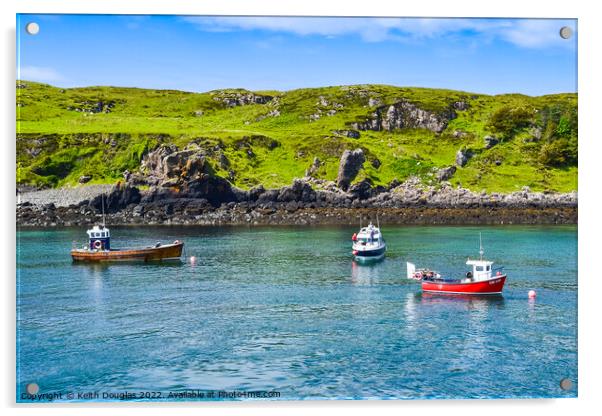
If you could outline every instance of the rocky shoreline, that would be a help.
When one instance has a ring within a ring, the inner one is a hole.
[[[291,185],[275,189],[266,189],[260,184],[246,191],[236,187],[228,180],[215,174],[209,160],[212,153],[220,153],[220,148],[207,150],[193,143],[182,150],[172,145],[159,147],[144,156],[140,169],[132,173],[124,171],[124,181],[108,189],[103,185],[96,185],[35,191],[23,188],[18,190],[17,225],[24,227],[80,226],[100,222],[103,208],[111,225],[141,224],[239,225],[358,224],[360,217],[375,218],[378,214],[384,223],[397,224],[558,224],[577,223],[578,193],[533,192],[527,187],[509,194],[474,192],[459,186],[453,187],[448,180],[456,171],[456,165],[439,169],[427,183],[417,177],[410,177],[404,183],[394,180],[386,186],[376,186],[367,178],[358,180],[357,176],[362,171],[366,158],[362,149],[346,150],[342,154],[336,182],[313,177],[321,162],[316,157],[304,178],[294,179]],[[91,178],[79,178],[82,183]]]
[[[32,198],[23,193],[17,208],[17,225],[24,227],[86,226],[101,221],[102,203],[105,208],[107,222],[114,225],[357,225],[360,219],[375,218],[377,214],[381,222],[388,224],[454,224],[576,224],[578,211],[577,194],[535,193],[526,188],[519,192],[508,194],[474,193],[462,188],[452,188],[444,184],[440,188],[420,186],[419,182],[410,180],[387,189],[377,190],[370,187],[352,185],[347,192],[335,188],[315,190],[316,183],[309,178],[295,180],[291,186],[270,190],[255,188],[248,191],[228,189],[236,198],[221,188],[217,194],[206,194],[193,197],[189,194],[168,192],[163,189],[152,189],[142,192],[136,187],[126,183],[114,186],[101,202],[100,193],[91,199],[84,199],[75,204],[32,203],[33,200],[44,202],[43,198]]]

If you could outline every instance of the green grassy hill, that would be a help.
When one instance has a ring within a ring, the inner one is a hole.
[[[577,94],[561,94],[533,97],[515,94],[493,96],[441,89],[405,88],[382,85],[363,85],[302,89],[285,92],[269,91],[222,90],[203,93],[111,87],[95,87],[64,89],[27,81],[17,81],[17,179],[20,184],[55,186],[75,184],[81,175],[91,175],[93,183],[112,182],[121,177],[124,170],[135,171],[146,153],[165,142],[183,147],[192,142],[220,151],[211,164],[215,173],[246,189],[260,183],[267,187],[289,185],[294,177],[303,177],[316,156],[323,162],[315,177],[332,180],[336,178],[340,156],[345,149],[363,148],[368,160],[356,181],[368,177],[376,185],[387,184],[395,178],[402,181],[412,175],[420,176],[425,183],[433,182],[436,169],[454,164],[457,150],[466,149],[474,155],[465,166],[459,168],[449,182],[474,190],[509,192],[528,186],[533,190],[571,191],[577,189]],[[360,130],[360,138],[347,137],[346,130],[355,130],[353,124],[370,119],[376,110],[401,101],[407,102],[433,115],[447,115],[456,103],[464,103],[454,110],[456,116],[440,134],[425,128],[404,128],[388,131]],[[486,135],[494,135],[500,142],[488,150],[483,140]]]

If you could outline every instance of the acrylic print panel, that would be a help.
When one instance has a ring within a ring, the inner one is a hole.
[[[17,402],[37,402],[358,399],[561,398],[577,396],[577,21],[556,19],[468,19],[67,15],[17,15],[17,123]]]

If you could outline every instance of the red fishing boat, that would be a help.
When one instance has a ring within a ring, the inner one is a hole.
[[[484,252],[481,244],[480,253],[480,260],[474,260],[468,259],[466,264],[472,267],[471,270],[467,271],[464,277],[458,278],[448,278],[435,271],[428,269],[417,269],[413,263],[407,263],[407,278],[420,281],[424,292],[448,294],[492,295],[501,294],[506,280],[507,276],[503,271],[503,267],[493,268],[493,262],[483,259]]]

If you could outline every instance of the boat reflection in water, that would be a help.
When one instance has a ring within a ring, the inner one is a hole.
[[[379,277],[381,265],[376,263],[366,263],[359,261],[353,260],[351,263],[351,282],[355,285],[371,285],[379,283]]]
[[[452,297],[442,293],[423,292],[415,294],[416,299],[422,304],[462,304],[466,305],[470,308],[479,309],[484,307],[497,306],[503,306],[504,302],[504,298],[502,294],[483,295],[475,294],[456,294]]]

